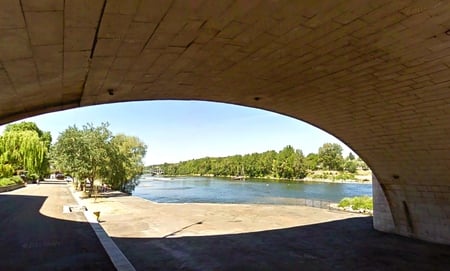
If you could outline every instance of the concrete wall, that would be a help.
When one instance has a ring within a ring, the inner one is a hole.
[[[416,185],[407,183],[403,183],[399,180],[392,180],[384,181],[382,186],[374,175],[373,178],[374,219],[374,228],[381,231],[399,234],[405,236],[438,243],[446,244],[450,244],[450,206],[448,203],[450,199],[450,185]]]

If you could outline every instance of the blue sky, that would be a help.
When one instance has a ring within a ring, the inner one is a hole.
[[[121,133],[139,137],[148,147],[147,154],[144,160],[146,165],[176,162],[209,156],[214,157],[261,152],[268,150],[280,150],[288,144],[302,150],[305,155],[312,152],[317,152],[320,146],[325,142],[339,143],[343,148],[345,157],[351,151],[347,146],[334,137],[323,131],[308,124],[295,119],[267,111],[240,106],[218,103],[194,101],[150,101],[148,102],[134,102],[86,107],[47,114],[29,118],[25,120],[35,122],[41,130],[51,131],[54,143],[60,133],[71,125],[76,125],[80,128],[87,123],[98,125],[104,122],[109,122],[109,128],[114,134]],[[0,132],[4,131],[4,127],[0,126]]]

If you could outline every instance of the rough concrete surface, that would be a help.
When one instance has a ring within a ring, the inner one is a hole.
[[[113,239],[137,270],[352,270],[447,270],[450,265],[450,247],[423,242],[376,231],[372,229],[372,217],[362,215],[301,206],[230,204],[158,204],[137,197],[117,196],[82,200],[91,211],[100,211],[100,224]]]

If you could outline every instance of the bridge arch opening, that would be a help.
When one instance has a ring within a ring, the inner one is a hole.
[[[355,176],[356,168],[352,172],[340,173],[344,168],[344,159],[351,155],[356,161],[355,152],[331,135],[297,119],[259,109],[222,103],[197,101],[147,101],[93,106],[30,118],[29,121],[37,121],[42,130],[52,130],[54,143],[60,133],[71,125],[81,126],[92,121],[97,125],[103,122],[110,122],[113,133],[125,133],[140,137],[150,147],[145,165],[159,165],[208,157],[214,158],[239,155],[240,159],[249,160],[248,155],[272,151],[279,152],[288,145],[301,152],[305,164],[314,162],[314,165],[302,166],[306,168],[301,176],[285,176],[281,173],[271,173],[271,169],[255,173],[255,166],[244,164],[249,162],[227,162],[229,168],[218,172],[211,169],[206,172],[190,171],[183,174],[229,177],[233,175],[243,175],[249,178],[273,177],[278,178],[305,178],[310,181],[329,181],[338,183],[351,180],[368,183],[371,179],[370,171],[362,170],[367,165],[362,161],[358,162],[349,161],[354,167],[358,167],[359,176]],[[319,150],[325,142],[339,146],[339,168],[327,168],[316,163]],[[307,198],[322,199],[320,194],[314,192],[314,196],[306,195]],[[336,201],[342,199],[337,196],[327,200]],[[315,155],[315,161],[309,160],[309,155]],[[365,189],[366,196],[369,190]],[[269,167],[275,167],[272,163]],[[360,196],[353,193],[352,196]]]
[[[375,228],[384,231],[397,233],[412,237],[446,243],[448,236],[445,232],[444,227],[436,226],[422,217],[427,217],[445,224],[448,207],[445,203],[447,192],[443,192],[449,186],[436,179],[432,179],[430,183],[425,184],[421,181],[410,182],[411,180],[422,179],[426,165],[422,164],[411,171],[407,171],[401,162],[406,161],[395,157],[394,149],[403,152],[410,147],[416,152],[417,139],[406,138],[403,133],[397,138],[391,132],[393,128],[391,122],[387,121],[382,126],[389,132],[386,134],[362,124],[359,114],[352,115],[359,106],[346,108],[341,100],[336,100],[336,110],[342,115],[334,115],[332,108],[320,112],[317,103],[301,103],[301,106],[293,107],[283,107],[278,104],[274,106],[265,99],[257,96],[261,99],[251,99],[245,102],[239,102],[235,99],[214,99],[214,101],[245,105],[251,107],[277,112],[300,119],[309,123],[313,123],[327,131],[331,131],[335,135],[342,139],[356,150],[360,156],[365,160],[376,174],[373,175],[374,184],[375,212],[375,218],[374,222]],[[358,133],[352,133],[346,128],[353,127],[352,123],[360,129]],[[410,160],[406,160],[407,164],[416,163],[416,159],[423,158],[422,153],[420,157],[414,157]],[[431,167],[442,167],[444,161],[438,162]],[[320,107],[330,107],[332,103],[328,101]],[[373,120],[377,123],[381,117],[374,115]],[[63,108],[50,108],[44,111],[59,110]],[[362,116],[370,112],[362,110]],[[432,150],[433,156],[440,153]],[[386,159],[390,160],[393,163],[386,163]],[[27,116],[35,113],[27,112]],[[21,118],[17,114],[14,119]],[[429,185],[434,187],[431,192]],[[431,212],[424,212],[425,208]],[[438,139],[435,144],[440,144]],[[416,175],[410,175],[415,171]],[[442,202],[436,205],[435,202]],[[354,117],[354,121],[350,120]],[[389,148],[385,148],[388,144]]]

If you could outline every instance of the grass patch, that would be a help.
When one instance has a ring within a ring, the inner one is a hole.
[[[18,176],[14,176],[12,177],[4,178],[0,178],[0,187],[11,185],[19,184],[23,183],[22,179]]]
[[[335,176],[335,179],[338,180],[356,180],[355,175],[355,174],[348,172],[340,172],[339,174]]]
[[[373,210],[373,201],[372,197],[366,196],[359,196],[361,197],[345,198],[344,198],[340,201],[338,206],[341,207],[345,208],[346,207],[350,207],[354,210],[366,209],[367,210]]]
[[[317,171],[312,173],[310,173],[309,177],[313,179],[317,179],[336,180],[356,180],[356,178],[355,174],[349,172],[337,171]]]

